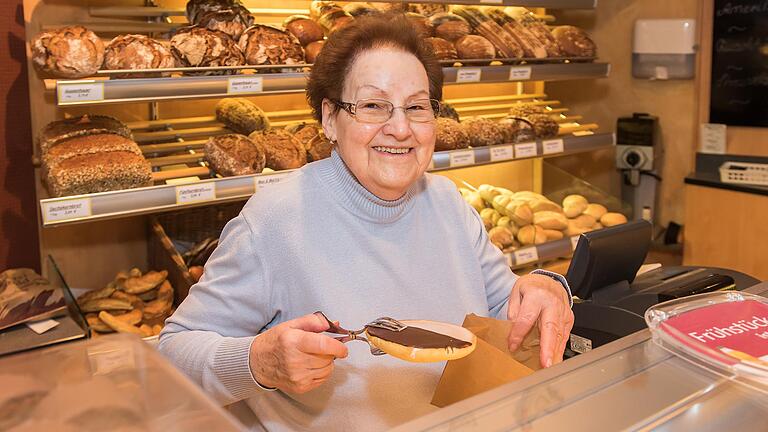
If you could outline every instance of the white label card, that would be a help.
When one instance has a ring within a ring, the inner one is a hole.
[[[515,144],[515,152],[516,158],[520,158],[535,157],[537,156],[537,148],[535,142],[529,143]]]
[[[261,93],[263,90],[263,77],[257,76],[247,76],[245,77],[232,77],[228,79],[228,83],[227,94],[240,94]]]
[[[542,143],[543,154],[547,155],[548,154],[555,154],[564,152],[564,145],[562,139],[553,139],[549,140],[543,140]]]
[[[521,265],[529,263],[538,261],[538,253],[536,247],[529,247],[516,250],[514,252],[515,261],[517,265]]]
[[[531,67],[511,67],[509,74],[509,80],[512,81],[530,80],[531,76]]]
[[[508,160],[514,159],[514,150],[512,145],[503,145],[503,146],[490,147],[490,157],[492,162]]]
[[[202,182],[200,183],[195,183],[177,186],[176,187],[176,201],[177,205],[182,205],[202,202],[216,200],[216,186],[214,182]]]
[[[726,154],[726,136],[727,128],[725,124],[719,124],[705,123],[700,125],[700,150],[702,153],[719,154]]]
[[[480,0],[480,3],[483,4],[502,4],[503,2],[503,0]]]
[[[457,83],[478,82],[481,80],[481,76],[482,70],[478,68],[468,68],[466,69],[461,69],[457,71],[457,76],[456,81]]]
[[[27,327],[34,331],[34,332],[38,334],[42,334],[53,328],[57,327],[60,323],[52,319],[47,319],[45,320],[25,323]]]
[[[453,152],[449,154],[450,161],[449,163],[450,167],[457,167],[471,165],[475,164],[475,155],[473,150],[468,150],[464,151]]]
[[[277,184],[289,176],[292,172],[291,170],[290,172],[268,175],[258,176],[254,177],[254,184],[256,191],[263,190]]]
[[[57,85],[58,95],[58,103],[67,103],[93,101],[100,101],[104,99],[104,83],[100,82],[84,82],[80,83],[76,82],[74,83],[60,83]]]
[[[45,223],[55,222],[89,217],[92,215],[90,198],[81,198],[79,199],[73,199],[41,203],[43,219]]]
[[[570,236],[572,250],[575,250],[577,246],[580,236],[572,236],[571,238]]]

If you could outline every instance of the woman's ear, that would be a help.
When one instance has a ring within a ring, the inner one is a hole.
[[[330,141],[334,142],[337,140],[336,129],[336,114],[337,112],[334,105],[331,101],[327,99],[323,99],[322,106],[322,127],[325,135]]]

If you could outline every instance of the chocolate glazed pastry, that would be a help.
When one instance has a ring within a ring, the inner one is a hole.
[[[278,65],[284,65],[299,64],[304,62],[304,52],[300,43],[293,35],[288,32],[273,27],[257,24],[246,30],[240,38],[238,45],[245,55],[246,64],[255,65],[273,64]]]
[[[144,35],[130,34],[115,37],[108,45],[105,51],[104,68],[109,70],[130,69],[147,69],[170,68],[174,67],[174,59],[169,49],[161,43]],[[132,74],[120,75],[121,78],[141,78],[158,76],[158,73],[143,73],[141,74]]]
[[[197,26],[180,28],[171,40],[171,51],[176,61],[177,66],[184,67],[203,67],[236,66],[244,64],[244,57],[234,41],[224,33]],[[204,72],[186,72],[191,75],[218,75],[230,73],[235,71],[208,71]]]
[[[35,37],[31,44],[33,64],[43,72],[48,73],[56,77],[67,78],[80,78],[90,76],[96,73],[101,66],[104,56],[104,46],[101,40],[91,31],[81,26],[70,26],[41,33]]]
[[[370,335],[391,342],[408,347],[424,349],[439,348],[448,348],[459,349],[468,347],[472,344],[466,341],[460,340],[447,335],[416,327],[409,326],[402,330],[398,331],[394,331],[376,327],[366,326],[366,332]]]

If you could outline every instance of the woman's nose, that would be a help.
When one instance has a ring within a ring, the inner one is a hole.
[[[386,123],[383,132],[390,135],[399,141],[407,139],[411,134],[410,122],[405,113],[405,108],[398,107],[393,109],[392,115]]]

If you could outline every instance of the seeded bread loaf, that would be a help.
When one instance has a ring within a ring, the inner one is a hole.
[[[264,169],[266,160],[264,152],[246,136],[237,134],[227,134],[209,138],[204,147],[207,160],[215,171],[224,176],[234,176],[260,173]]]
[[[223,123],[231,130],[240,134],[247,135],[257,130],[267,129],[270,125],[269,120],[264,111],[248,99],[242,98],[225,98],[218,102],[215,109],[217,120]]]
[[[289,132],[283,129],[277,128],[272,128],[267,130],[254,132],[248,137],[266,154],[266,166],[275,170],[281,170],[299,168],[307,163],[307,153],[302,143]]]
[[[151,168],[149,163],[141,156],[131,152],[123,151],[114,151],[80,155],[68,158],[60,162],[46,173],[45,182],[50,194],[55,197],[83,194],[133,188],[151,185]]]
[[[52,122],[45,126],[39,135],[37,139],[41,152],[45,152],[52,147],[63,141],[74,137],[98,134],[117,134],[132,140],[132,135],[130,130],[125,124],[113,117],[98,115],[85,115]]]
[[[442,117],[438,117],[436,121],[436,134],[435,151],[442,151],[459,149],[468,147],[470,143],[470,138],[465,128],[458,122],[450,118]]]
[[[136,143],[131,139],[115,134],[96,134],[71,138],[63,141],[57,145],[48,149],[42,155],[42,164],[45,171],[49,171],[67,159],[78,156],[106,152],[127,152],[142,156],[142,152]]]
[[[463,120],[461,123],[470,138],[470,145],[474,147],[500,144],[505,141],[505,135],[502,126],[492,120],[481,117],[470,117]]]
[[[31,44],[32,56],[32,62],[40,71],[62,78],[82,78],[95,74],[101,66],[104,58],[104,45],[95,33],[81,26],[69,26],[58,29],[42,32],[34,38]]]

